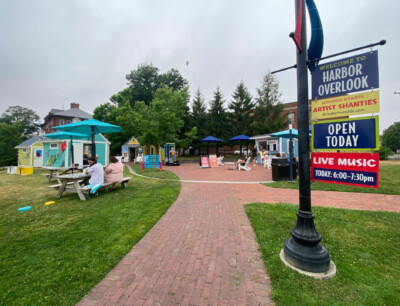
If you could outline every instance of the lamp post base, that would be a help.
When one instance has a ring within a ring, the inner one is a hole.
[[[283,249],[282,249],[279,255],[283,263],[288,267],[296,271],[301,274],[317,279],[329,279],[335,276],[336,274],[336,265],[331,261],[330,260],[330,265],[328,271],[319,273],[305,271],[294,266],[288,262],[285,258],[285,253]]]
[[[313,246],[307,245],[302,245],[297,242],[292,238],[290,238],[285,241],[283,251],[284,249],[284,257],[286,261],[295,267],[301,270],[309,272],[318,273],[322,273],[328,271],[330,267],[330,256],[329,252],[326,247],[318,243],[318,244]]]

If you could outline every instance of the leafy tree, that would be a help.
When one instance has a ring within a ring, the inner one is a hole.
[[[18,157],[17,151],[15,147],[24,141],[23,132],[22,122],[18,121],[11,124],[3,122],[0,122],[0,166],[17,165],[17,155]]]
[[[263,134],[278,131],[285,127],[287,123],[285,116],[281,116],[284,106],[280,101],[281,95],[279,91],[279,84],[275,77],[269,72],[262,78],[261,86],[257,89],[256,106],[254,116],[254,123],[253,130],[254,134]]]
[[[222,139],[227,135],[227,114],[224,105],[225,102],[223,98],[223,94],[221,92],[219,86],[214,93],[214,99],[210,102],[209,119],[208,124],[209,122],[209,133],[213,136]]]
[[[156,91],[159,86],[159,80],[158,69],[151,64],[140,64],[136,70],[131,71],[131,73],[125,76],[129,83],[129,87],[131,91],[132,97],[131,106],[134,107],[135,103],[139,101],[144,101],[146,105],[149,105],[153,98]]]
[[[193,99],[192,108],[192,113],[191,115],[192,119],[192,123],[197,129],[198,140],[202,139],[207,136],[208,132],[207,123],[207,108],[206,106],[204,97],[200,90],[201,89],[198,89]]]
[[[156,90],[162,87],[167,87],[179,91],[184,90],[188,83],[179,72],[178,70],[174,69],[169,70],[166,74],[159,74],[159,69],[150,64],[140,64],[136,70],[131,71],[131,73],[126,76],[131,93],[131,97],[128,96],[126,92],[121,92],[124,98],[128,98],[132,107],[134,107],[135,103],[139,101],[144,101],[146,105],[150,105],[150,102],[153,100]]]
[[[141,144],[146,145],[163,144],[169,142],[174,142],[179,143],[179,133],[184,125],[185,113],[185,106],[187,105],[188,95],[187,88],[181,91],[176,91],[170,88],[164,87],[157,90],[151,103],[147,105],[142,101],[137,102],[132,110],[127,110],[117,117],[117,121],[122,128],[129,133],[136,136]],[[197,129],[193,129],[185,134],[191,138]]]
[[[39,122],[40,118],[35,111],[31,110],[31,109],[19,106],[9,106],[6,110],[0,117],[0,122],[5,123],[11,125],[17,122],[21,122],[22,132],[25,139],[27,138],[29,134],[33,134],[39,131],[40,127]]]
[[[132,92],[130,88],[126,88],[120,92],[114,95],[110,98],[110,101],[115,105],[119,107],[120,106],[122,107],[127,102],[131,104],[131,103],[133,100]]]
[[[247,88],[242,80],[237,86],[232,96],[234,98],[228,106],[228,107],[232,112],[230,113],[231,123],[231,130],[234,136],[240,134],[250,134],[251,130],[252,120],[252,112],[253,114],[255,104],[253,103],[252,98]]]
[[[183,77],[177,69],[172,69],[170,70],[164,74],[159,75],[159,79],[158,81],[161,86],[165,86],[177,91],[183,90],[188,84],[187,80]]]
[[[390,148],[392,151],[396,152],[397,149],[400,149],[400,122],[396,122],[388,128],[384,130],[382,137],[382,146]]]

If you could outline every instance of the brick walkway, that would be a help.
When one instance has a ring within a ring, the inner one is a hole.
[[[78,305],[169,305],[173,304],[188,305],[271,305],[270,292],[270,282],[263,265],[253,231],[243,208],[243,203],[258,202],[276,202],[298,203],[298,191],[268,188],[258,184],[230,184],[192,183],[184,182],[178,199],[161,219],[145,236],[97,286],[81,301]],[[394,196],[332,192],[312,192],[313,205],[357,209],[399,211],[400,196]],[[248,172],[242,171],[226,170],[222,167],[215,169],[200,169],[195,164],[167,168],[178,174],[182,179],[208,181],[216,180],[237,182],[241,179],[245,181],[271,181],[271,171],[259,166]]]

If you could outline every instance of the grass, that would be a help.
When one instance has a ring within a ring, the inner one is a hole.
[[[371,188],[352,186],[318,182],[311,182],[311,190],[336,191],[349,192],[370,193],[389,194],[393,194],[400,195],[400,161],[380,161],[379,180],[379,188]],[[294,183],[290,183],[286,181],[280,181],[269,183],[263,184],[266,186],[276,188],[299,189],[299,184],[298,180],[294,180]]]
[[[316,216],[316,229],[323,236],[322,244],[330,250],[331,257],[337,268],[337,274],[334,278],[327,280],[317,280],[300,274],[287,267],[281,262],[279,255],[285,240],[290,237],[290,230],[295,226],[297,206],[288,204],[263,204],[255,203],[244,206],[255,231],[267,272],[271,278],[272,286],[272,298],[280,305],[400,305],[400,259],[399,255],[400,235],[400,214],[396,213],[346,210],[329,208],[314,207],[313,211]]]
[[[58,200],[55,191],[45,187],[49,184],[40,174],[45,172],[35,169],[35,174],[26,176],[8,175],[4,172],[0,173],[0,190],[1,206],[0,227],[0,305],[72,305],[76,303],[112,269],[152,227],[167,210],[180,193],[180,182],[175,182],[143,179],[134,176],[127,188],[105,193],[101,191],[99,196],[81,202],[76,194],[66,194]],[[17,212],[18,207],[32,206],[31,211]],[[169,178],[177,178],[172,172],[163,171],[162,175]],[[53,200],[57,203],[47,206],[43,203]],[[124,176],[132,176],[126,168]],[[148,170],[148,174],[155,170]]]

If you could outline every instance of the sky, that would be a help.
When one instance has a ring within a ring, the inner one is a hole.
[[[296,60],[296,48],[289,35],[295,28],[295,1],[273,0],[145,0],[71,0],[65,1],[43,0],[15,0],[0,2],[0,115],[10,106],[18,105],[35,110],[42,119],[52,108],[69,109],[71,101],[79,103],[82,110],[91,113],[99,105],[108,102],[110,97],[127,87],[126,75],[143,63],[153,64],[162,74],[175,67],[188,80],[192,97],[199,87],[207,102],[212,100],[215,89],[219,86],[228,104],[237,85],[242,81],[254,96],[261,83],[262,77],[268,72],[294,65]],[[400,19],[400,0],[374,0],[315,0],[321,19],[324,31],[324,56],[370,44],[385,39],[387,45],[373,48],[378,51],[380,91],[380,132],[400,119],[400,94],[393,93],[400,90],[400,43],[399,39]],[[292,69],[276,74],[283,102],[297,101],[296,72]],[[308,22],[308,39],[310,39],[310,27]],[[342,56],[347,57],[357,53]]]

